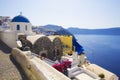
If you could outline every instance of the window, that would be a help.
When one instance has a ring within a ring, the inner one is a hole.
[[[20,30],[20,25],[17,25],[17,30]]]
[[[25,29],[27,32],[27,26],[26,24]]]

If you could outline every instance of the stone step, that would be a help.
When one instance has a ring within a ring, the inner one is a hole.
[[[77,66],[73,67],[72,66],[71,71],[74,72],[79,70],[81,69]]]
[[[74,72],[73,71],[73,76],[77,76],[79,74],[83,72],[79,70]]]

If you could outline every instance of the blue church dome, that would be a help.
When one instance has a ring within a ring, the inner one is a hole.
[[[17,15],[19,16],[15,16],[12,20],[11,22],[21,22],[30,23],[30,21],[25,17],[21,15]]]

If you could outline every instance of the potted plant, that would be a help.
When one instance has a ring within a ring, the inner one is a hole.
[[[99,77],[102,79],[100,80],[104,80],[105,76],[102,72],[100,75],[99,73]]]

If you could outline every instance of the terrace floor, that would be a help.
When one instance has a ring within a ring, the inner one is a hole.
[[[25,74],[24,73],[24,72],[17,62],[16,62],[10,54],[11,54],[11,49],[5,45],[1,40],[0,43],[0,80],[28,80]]]

